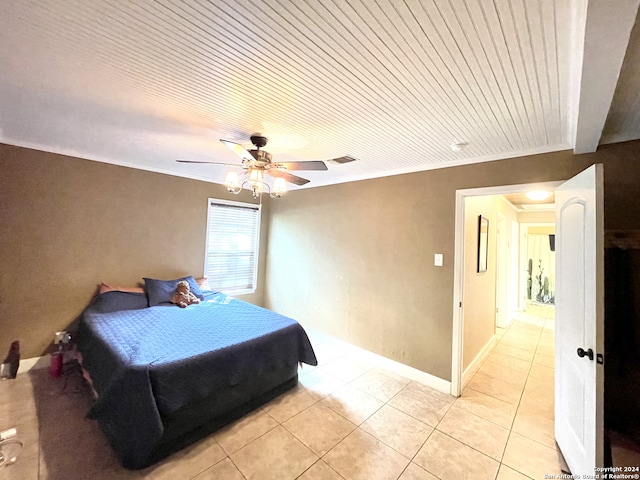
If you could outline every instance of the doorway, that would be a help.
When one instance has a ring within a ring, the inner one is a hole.
[[[555,320],[555,269],[556,265],[555,252],[555,221],[544,223],[521,223],[520,228],[522,232],[523,244],[521,251],[523,256],[520,260],[524,274],[521,278],[521,290],[523,294],[520,299],[520,310],[523,319],[531,321]]]
[[[466,215],[465,204],[474,197],[485,197],[507,195],[516,195],[534,188],[540,188],[550,190],[554,189],[562,182],[548,182],[540,184],[525,184],[461,190],[456,191],[456,214],[454,276],[454,303],[453,308],[454,314],[453,331],[451,395],[460,396],[462,391],[465,347],[465,299],[473,303],[465,291],[465,277],[474,267],[472,258],[476,253],[469,255],[469,247],[465,243],[465,231],[473,227],[465,221]],[[496,256],[498,249],[503,249],[502,259],[508,258],[504,254],[507,245],[513,242],[514,236],[505,232],[505,225],[510,222],[499,220],[496,215],[494,222],[502,228],[499,238],[501,245],[493,248],[493,259],[488,260],[496,265]],[[513,270],[503,261],[500,265],[503,288],[507,290],[504,284],[512,286],[519,283],[514,277]],[[493,311],[491,316],[495,329],[495,320],[499,315],[501,307],[506,310],[504,314],[509,315],[509,293],[502,293],[500,297],[494,294],[498,307],[498,312]],[[513,258],[513,250],[510,258]]]
[[[561,469],[579,475],[586,475],[605,465],[604,452],[604,296],[604,219],[603,166],[596,163],[553,189],[556,194],[556,212],[558,233],[557,304],[559,321],[553,334],[556,340],[547,346],[556,355],[549,373],[553,383],[551,429],[540,429],[552,443],[549,454],[556,460],[564,456],[566,464],[557,464]],[[497,194],[503,191],[500,187],[456,192],[456,249],[454,257],[454,320],[452,394],[459,396],[461,392],[461,346],[464,346],[466,287],[460,280],[468,267],[461,253],[465,224],[460,221],[464,213],[464,201],[471,195],[484,195]],[[538,393],[552,390],[544,385],[543,388],[530,390],[527,410],[538,403]],[[528,377],[521,398],[513,398],[520,406],[526,403]],[[511,450],[521,452],[523,448],[521,439],[514,437],[519,445]],[[519,424],[519,409],[512,430]],[[498,400],[502,397],[501,391],[492,397]],[[506,368],[511,369],[512,360],[507,360]],[[506,447],[505,458],[509,456],[509,442]],[[534,373],[532,364],[529,374],[530,379]],[[540,349],[540,342],[535,351],[536,357]],[[519,353],[517,346],[510,353]],[[531,429],[525,428],[525,435]]]

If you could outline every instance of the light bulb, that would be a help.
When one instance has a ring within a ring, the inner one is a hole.
[[[279,177],[275,179],[273,186],[273,191],[274,195],[278,196],[278,197],[285,193],[286,193],[286,182],[284,178]]]
[[[551,192],[550,191],[540,190],[534,190],[526,193],[526,197],[531,200],[536,201],[541,201],[546,199],[551,196]]]
[[[225,184],[228,190],[230,191],[238,189],[240,185],[238,173],[234,171],[229,171],[226,176],[225,180]]]
[[[254,191],[262,192],[264,187],[263,178],[263,170],[254,169],[250,171],[249,181],[251,184]]]

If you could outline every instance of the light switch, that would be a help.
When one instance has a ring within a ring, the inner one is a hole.
[[[437,266],[443,266],[443,254],[436,254],[438,253],[434,254],[434,265]]]

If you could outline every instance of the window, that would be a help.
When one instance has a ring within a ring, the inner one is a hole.
[[[205,261],[205,274],[212,289],[229,294],[253,293],[256,289],[258,264],[258,256],[260,221],[260,205],[226,201],[214,199],[209,199]]]

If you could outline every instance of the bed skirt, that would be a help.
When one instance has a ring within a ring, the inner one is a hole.
[[[162,417],[164,431],[162,437],[143,461],[133,452],[129,452],[113,438],[109,438],[109,426],[101,424],[107,419],[97,419],[111,445],[121,458],[123,466],[132,470],[145,468],[203,438],[247,414],[297,385],[298,379],[297,366],[271,370],[237,385],[225,388],[208,397],[186,406],[166,417]]]

